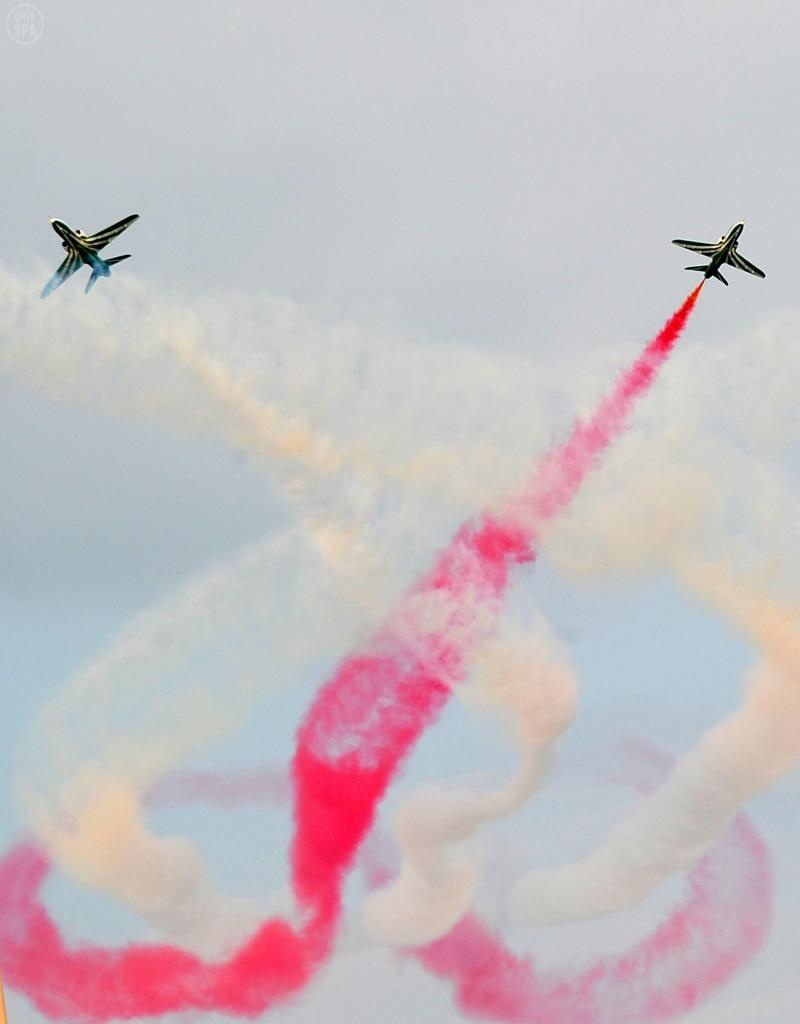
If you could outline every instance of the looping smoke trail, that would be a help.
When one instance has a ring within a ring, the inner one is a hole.
[[[636,397],[644,391],[676,341],[700,293],[698,285],[586,425],[579,422],[566,442],[547,457],[529,492],[511,502],[507,512],[463,526],[427,577],[413,589],[372,643],[372,651],[349,657],[319,694],[300,729],[293,768],[298,826],[292,848],[292,876],[296,897],[322,920],[332,921],[338,911],[340,880],[372,819],[377,804],[393,775],[426,725],[432,723],[463,674],[467,656],[491,635],[513,564],[532,560],[536,526],[556,514],[571,498],[595,460],[622,427]]]
[[[472,915],[464,918],[447,936],[412,953],[434,975],[454,982],[457,1002],[469,1016],[517,1024],[626,1024],[631,1021],[664,1020],[688,1011],[721,985],[747,961],[763,940],[770,918],[770,876],[768,855],[758,836],[744,818],[738,818],[717,850],[690,874],[687,898],[656,930],[624,954],[605,958],[576,973],[540,975],[531,956],[517,956]],[[73,1004],[80,1003],[82,1019],[94,1019],[112,1004],[116,994],[93,992],[91,959],[121,957],[86,947],[71,952],[63,946],[51,921],[36,899],[47,870],[47,862],[34,848],[19,846],[0,863],[0,892],[13,873],[15,892],[7,907],[28,922],[10,947],[6,934],[15,924],[0,920],[0,932],[12,977],[16,966],[36,960],[58,979],[68,974],[72,984],[66,993],[37,998],[37,1006],[51,1016],[77,1020]],[[177,951],[162,950],[175,973],[169,987],[184,1007],[221,1009],[251,1017],[262,1000],[281,991],[271,970],[264,970],[237,996],[229,977],[241,971],[243,951],[223,965],[212,967]],[[152,793],[149,801],[160,804],[197,800],[230,807],[253,801],[282,802],[286,795],[282,772],[261,770],[228,777],[192,773],[165,778]],[[127,1015],[134,1016],[155,1005],[168,1006],[165,993],[153,988],[146,970],[159,947],[138,947],[139,959],[128,966],[141,971],[140,998],[127,1005]],[[295,985],[303,984],[305,965],[298,959],[295,945],[274,966]],[[364,867],[373,881],[382,882],[386,854],[380,848],[364,849]],[[637,777],[664,770],[663,759],[647,750],[644,762],[633,765]]]
[[[132,945],[122,950],[103,950],[89,945],[69,950],[48,914],[37,902],[37,894],[47,875],[48,863],[37,847],[23,844],[13,849],[0,864],[0,885],[3,895],[3,914],[0,923],[0,941],[8,985],[23,989],[42,1012],[57,1020],[94,1021],[157,1015],[189,1009],[224,1012],[253,1017],[276,1000],[301,988],[310,977],[322,950],[319,928],[311,926],[296,934],[282,920],[267,921],[232,957],[213,965],[169,945]]]
[[[635,399],[644,393],[680,335],[700,292],[698,285],[586,424],[578,423],[566,443],[553,450],[530,487],[502,513],[465,525],[365,651],[349,656],[318,695],[300,727],[292,767],[297,825],[291,851],[292,886],[307,918],[298,932],[280,920],[267,921],[232,957],[215,966],[169,946],[133,946],[115,953],[89,948],[69,953],[51,919],[34,902],[47,865],[36,849],[25,845],[12,852],[0,867],[0,962],[10,983],[26,992],[46,1013],[65,1020],[99,1021],[121,1016],[152,1015],[185,1008],[214,1008],[241,1013],[257,1013],[301,987],[329,954],[340,912],[342,878],[372,821],[378,801],[424,728],[433,722],[464,673],[467,658],[493,630],[513,565],[532,560],[537,528],[565,507],[604,449],[623,428]],[[38,946],[36,958],[20,956],[21,941],[34,935]]]
[[[148,828],[142,798],[154,780],[213,740],[231,731],[267,692],[292,687],[314,661],[348,636],[353,640],[364,629],[352,601],[342,600],[343,582],[300,529],[292,529],[245,548],[228,562],[193,577],[176,594],[133,620],[112,644],[81,668],[38,714],[17,757],[23,773],[16,789],[39,840],[72,877],[119,899],[171,938],[207,955],[243,934],[239,901],[212,891],[198,851],[186,841],[158,835]],[[300,643],[290,624],[294,621],[312,625]]]
[[[501,442],[438,442],[397,452],[374,419],[367,424],[351,411],[361,406],[363,356],[375,347],[351,324],[332,329],[318,325],[292,303],[270,297],[226,296],[225,302],[199,297],[183,305],[156,294],[132,277],[120,282],[113,301],[102,295],[89,307],[65,296],[68,312],[30,300],[27,280],[0,266],[0,371],[23,379],[43,393],[119,416],[158,420],[178,433],[224,441],[270,471],[287,499],[308,506],[328,497],[334,483],[346,473],[369,485],[415,486],[440,497],[444,489],[466,509],[485,499],[486,487],[473,479],[476,468],[496,486],[509,476],[496,470],[505,457]],[[383,401],[395,400],[394,380],[400,375],[412,391],[414,383],[405,343],[389,345],[378,362],[390,381],[382,381]],[[433,352],[420,370],[443,413],[455,404],[452,391],[430,384],[446,354]],[[496,369],[487,359],[461,352],[465,374],[491,388]],[[413,439],[422,409],[406,401],[393,419]],[[504,469],[514,471],[514,459]]]
[[[331,570],[338,582],[338,611],[303,608],[289,596],[285,609],[268,614],[254,578],[259,568],[270,583],[264,551],[252,549],[230,566],[227,580],[240,605],[232,609],[220,581],[225,569],[195,578],[178,595],[134,622],[110,647],[67,681],[65,688],[42,711],[26,743],[25,772],[18,788],[35,832],[64,868],[84,883],[96,885],[140,911],[150,898],[140,883],[160,857],[179,888],[201,871],[199,857],[183,845],[184,872],[178,871],[177,848],[148,833],[137,799],[147,781],[241,720],[251,702],[273,679],[276,652],[290,643],[288,630],[268,642],[261,627],[263,645],[271,650],[270,672],[259,666],[260,680],[232,654],[232,642],[221,660],[214,654],[217,677],[237,679],[238,699],[201,679],[186,680],[185,672],[203,645],[207,660],[213,630],[244,631],[244,620],[260,611],[267,621],[308,617],[304,657],[329,619],[350,618],[335,640],[337,650],[353,640],[355,622],[365,631],[406,582],[383,558],[387,530],[378,540],[370,535],[362,505],[375,501],[375,483],[441,482],[442,461],[453,462],[453,452],[443,447],[426,448],[409,460],[383,459],[360,443],[340,443],[290,410],[301,407],[284,396],[292,390],[292,373],[283,368],[282,401],[261,400],[251,371],[235,373],[225,360],[204,351],[216,332],[228,338],[234,331],[229,316],[221,325],[213,302],[197,313],[160,304],[126,311],[137,315],[118,317],[110,306],[76,307],[67,324],[78,336],[65,338],[60,321],[56,345],[54,323],[40,307],[25,312],[22,287],[0,269],[0,289],[6,294],[16,289],[26,330],[0,316],[0,368],[24,373],[42,387],[113,410],[166,417],[179,431],[204,425],[270,469],[297,512],[316,551],[327,564],[317,566],[318,576]],[[316,333],[302,318],[271,301],[256,309],[259,323],[285,343],[284,335]],[[91,828],[100,827],[117,794],[117,823],[124,825],[111,849],[99,856]],[[236,571],[250,583],[260,608],[240,600]],[[341,337],[326,337],[322,345],[339,349]],[[186,623],[194,617],[195,634],[188,642]],[[221,594],[220,604],[207,598],[214,585]],[[253,320],[237,308],[234,322]],[[354,484],[343,479],[346,469],[358,477]],[[163,900],[159,897],[159,922],[164,928]],[[192,701],[184,699],[187,683],[192,685]],[[142,858],[132,856],[134,835]],[[124,822],[118,814],[123,803],[128,810]],[[167,928],[174,938],[189,939]],[[326,365],[323,377],[337,367]]]
[[[502,624],[497,636],[480,648],[473,661],[473,677],[468,685],[458,687],[463,700],[480,703],[486,709],[505,712],[523,759],[515,777],[496,790],[469,789],[452,785],[428,785],[404,797],[395,815],[395,836],[404,857],[399,872],[389,885],[369,895],[362,915],[370,935],[387,944],[409,946],[431,941],[448,931],[471,905],[482,865],[481,849],[463,849],[464,842],[473,839],[483,825],[516,811],[542,784],[552,762],[556,741],[574,717],[578,687],[561,654],[555,651],[555,640],[539,622],[538,628]],[[462,844],[458,853],[452,853],[453,844]]]
[[[371,652],[349,657],[317,697],[300,729],[294,766],[298,826],[292,850],[293,883],[298,899],[327,919],[337,906],[340,879],[372,818],[376,805],[393,775],[424,728],[434,720],[448,698],[453,684],[462,679],[467,657],[492,634],[512,566],[533,559],[536,529],[567,505],[596,459],[623,426],[635,399],[646,389],[678,338],[699,295],[702,284],[691,293],[587,423],[578,422],[566,442],[547,455],[528,492],[512,500],[506,512],[463,526],[427,577],[414,588],[374,641]],[[331,802],[332,793],[340,797],[348,819],[346,832]]]
[[[474,916],[465,917],[448,935],[413,953],[433,973],[454,983],[458,1005],[470,1016],[515,1024],[614,1024],[665,1020],[693,1009],[746,964],[761,947],[769,930],[772,914],[772,880],[768,851],[754,829],[741,814],[733,821],[715,849],[690,871],[687,881],[688,895],[663,923],[624,954],[604,957],[570,976],[540,974],[532,957],[515,955]],[[628,769],[615,775],[640,789],[652,787],[669,767],[669,760],[649,747],[629,746]]]
[[[574,973],[540,974],[531,955],[515,956],[476,916],[468,915],[444,937],[410,952],[430,972],[455,984],[457,1004],[472,1017],[517,1024],[621,1024],[671,1019],[699,1005],[743,967],[761,947],[769,929],[772,913],[772,880],[768,850],[744,814],[735,819],[714,849],[689,873],[685,900],[655,929],[623,954],[605,957]],[[158,802],[182,802],[188,798],[230,807],[253,801],[283,802],[286,777],[282,772],[261,770],[233,776],[187,773],[168,778],[158,788]],[[671,759],[648,744],[627,743],[619,767],[605,776],[640,790],[654,789],[671,766]],[[382,832],[373,831],[358,860],[369,888],[385,884],[392,871],[393,853]]]
[[[570,977],[539,974],[532,957],[513,955],[498,937],[472,916],[465,917],[449,934],[415,954],[429,971],[454,983],[458,1005],[471,1017],[517,1024],[619,1024],[663,1020],[690,1011],[739,970],[761,947],[771,921],[771,884],[768,855],[759,837],[743,819],[736,820],[724,850],[716,851],[690,872],[688,898],[651,934],[622,956],[605,958]]]
[[[529,871],[519,879],[510,896],[513,917],[520,923],[543,925],[602,915],[635,905],[673,874],[695,864],[749,799],[787,772],[800,758],[800,634],[796,609],[766,595],[722,563],[678,565],[678,577],[740,626],[762,651],[765,659],[749,674],[743,706],[706,732],[694,748],[684,755],[664,782],[613,828],[606,839],[581,860],[555,868]]]

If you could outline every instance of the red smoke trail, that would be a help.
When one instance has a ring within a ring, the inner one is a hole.
[[[413,589],[372,644],[372,651],[347,658],[319,693],[300,728],[294,763],[297,829],[292,851],[293,881],[296,894],[323,919],[333,924],[342,875],[369,825],[377,805],[397,767],[449,697],[452,682],[462,677],[466,658],[494,626],[492,612],[498,612],[513,564],[534,559],[534,528],[522,525],[521,516],[541,522],[553,517],[566,506],[603,450],[622,430],[635,400],[647,389],[674,346],[700,294],[701,281],[587,422],[577,421],[567,441],[547,454],[523,497],[512,502],[506,513],[463,526],[427,576]],[[418,620],[417,606],[426,607],[426,597],[448,612],[446,627],[429,633]],[[396,638],[408,624],[413,628],[413,645]]]
[[[517,956],[472,915],[464,919],[446,936],[412,953],[433,974],[454,983],[457,1003],[470,1016],[513,1024],[591,1024],[608,1020],[617,1023],[666,1020],[688,1011],[731,977],[761,945],[770,920],[770,867],[766,848],[744,816],[739,816],[713,851],[690,873],[688,897],[660,927],[626,953],[603,959],[572,975],[539,975],[532,956]],[[176,972],[169,985],[194,1008],[234,1007],[232,986],[245,968],[253,972],[238,1001],[238,1013],[253,1017],[271,992],[268,976],[261,982],[255,959],[248,964],[235,957],[225,965],[213,967],[175,950],[154,948]],[[4,961],[29,965],[40,941],[50,953],[61,945],[55,927],[37,903],[37,892],[49,868],[35,848],[19,846],[0,868],[0,893],[13,880],[15,895],[5,899],[4,914],[18,914],[26,933],[15,950],[4,941]],[[283,803],[287,795],[280,785],[263,785],[264,779],[280,781],[281,771],[260,771],[236,776],[190,773],[170,777],[157,787],[157,804],[206,801],[226,808],[252,802]],[[105,1007],[110,1016],[119,1005],[119,991],[93,992],[100,950],[71,953],[69,979],[85,1009]],[[46,980],[63,966],[41,957],[38,972],[43,991],[35,1002],[46,1013],[58,1018],[75,998],[66,998],[63,979],[56,974],[53,985]],[[382,884],[391,873],[392,846],[381,847],[384,837],[373,831],[359,858],[369,884]],[[152,1005],[163,1000],[161,971],[148,983],[149,955],[127,965],[142,972],[144,998]],[[634,767],[641,784],[666,761],[649,749]],[[290,957],[279,965],[288,974],[296,965]],[[267,954],[251,944],[251,956]],[[104,953],[109,960],[130,954]],[[128,1017],[139,1011],[127,1003]]]
[[[688,874],[688,895],[660,926],[622,955],[602,958],[574,974],[538,974],[533,956],[516,956],[472,914],[466,917],[444,937],[414,951],[412,955],[433,974],[454,983],[457,1004],[470,1016],[512,1024],[588,1024],[611,1019],[614,1023],[668,1020],[699,1005],[741,969],[761,946],[770,926],[772,913],[772,880],[768,850],[746,817],[739,814],[716,845]],[[167,778],[153,790],[159,804],[185,803],[188,798],[229,808],[252,802],[284,803],[290,798],[285,771],[263,769],[234,775],[184,772]],[[651,745],[635,740],[620,745],[621,764],[600,777],[647,792],[653,789],[672,766],[672,760]],[[359,867],[369,888],[386,884],[396,872],[396,851],[385,833],[373,829],[360,849]]]
[[[662,1021],[689,1012],[740,970],[762,946],[772,920],[772,884],[769,854],[762,840],[743,815],[738,815],[718,844],[689,872],[687,899],[659,926],[625,954],[603,958],[570,976],[538,974],[533,957],[513,955],[498,937],[471,914],[463,919],[445,936],[412,953],[432,974],[453,982],[457,1004],[468,1016],[509,1024],[619,1024]],[[636,789],[649,790],[670,766],[670,760],[652,748],[638,743],[628,746],[629,771],[634,770]],[[621,771],[612,777],[625,780]]]
[[[293,888],[306,914],[306,924],[296,932],[284,920],[267,921],[230,959],[212,965],[167,945],[134,945],[115,952],[88,946],[70,950],[37,898],[48,865],[40,852],[25,844],[11,851],[0,865],[0,970],[9,986],[22,990],[45,1013],[57,1019],[90,1022],[199,1009],[253,1016],[302,987],[329,954],[339,914],[342,879],[389,783],[422,732],[438,716],[474,647],[491,632],[513,565],[534,559],[535,521],[546,521],[563,509],[607,445],[622,431],[635,400],[645,392],[676,342],[699,296],[701,281],[586,423],[578,421],[567,441],[550,452],[523,497],[510,503],[505,513],[462,526],[429,573],[407,596],[366,651],[347,658],[319,693],[299,729],[294,763],[296,831],[291,854]],[[433,631],[426,623],[426,609],[430,601],[444,618]]]
[[[518,956],[509,951],[500,939],[471,914],[464,918],[447,935],[413,954],[434,975],[454,982],[456,1002],[469,1017],[512,1024],[589,1024],[663,1021],[690,1011],[728,980],[760,949],[771,922],[771,885],[768,854],[759,836],[741,817],[732,825],[723,849],[708,857],[689,874],[689,897],[655,931],[622,955],[603,958],[571,976],[538,973],[532,956]],[[716,871],[714,859],[729,862]]]

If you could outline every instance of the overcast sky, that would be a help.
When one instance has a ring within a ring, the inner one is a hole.
[[[676,236],[713,241],[739,219],[747,221],[740,250],[768,274],[764,282],[730,271],[731,288],[708,284],[686,342],[723,352],[725,344],[795,311],[800,11],[786,0],[686,0],[644,5],[631,0],[483,3],[444,0],[377,2],[172,0],[168,3],[36,3],[45,27],[37,42],[21,46],[1,29],[12,0],[5,0],[0,19],[0,178],[4,194],[0,266],[36,296],[62,256],[50,216],[91,232],[135,211],[142,218],[113,248],[134,257],[84,298],[82,273],[47,300],[49,346],[80,344],[69,323],[78,302],[97,305],[113,320],[115,284],[127,274],[143,303],[162,301],[190,311],[211,300],[221,308],[262,295],[292,302],[312,321],[332,329],[353,322],[372,343],[379,377],[382,339],[408,338],[418,352],[451,352],[438,388],[463,393],[475,416],[493,417],[491,393],[482,398],[476,360],[527,360],[553,378],[553,434],[570,422],[570,369],[608,350],[600,371],[610,375],[652,335],[696,280],[682,269],[692,258],[668,244]],[[291,516],[267,473],[211,432],[166,429],[156,416],[113,415],[100,402],[39,385],[31,374],[0,375],[0,644],[7,712],[0,723],[0,837],[7,846],[26,825],[13,794],[14,752],[39,707],[135,615],[173,593],[185,579],[287,524]],[[598,674],[567,748],[593,750],[624,732],[644,735],[676,754],[732,703],[749,656],[744,642],[660,576],[620,589],[583,591],[546,565],[533,591],[566,638],[577,664]],[[779,912],[773,935],[757,964],[686,1024],[794,1024],[798,995],[787,950],[800,902],[796,873],[798,776],[765,796],[753,811],[775,856]],[[231,758],[238,762],[288,754],[300,700],[247,728]],[[458,751],[473,727],[456,717],[436,750],[428,736],[412,769],[422,777],[475,768]],[[419,1021],[462,1021],[447,995],[421,973],[398,978],[384,965],[387,987],[418,1001]],[[366,1021],[373,1008],[349,1000],[353,965],[318,995],[330,1024]],[[135,920],[105,924],[102,902],[66,893],[62,903],[71,935],[93,934],[87,906],[108,929],[136,928]],[[211,820],[196,825],[221,865],[231,854]],[[322,1019],[318,1004],[281,1010],[280,1024]],[[44,1020],[12,993],[11,1024]],[[630,632],[653,640],[645,673]],[[14,330],[12,297],[0,293],[4,324]],[[506,762],[487,739],[487,771]],[[683,684],[699,672],[710,681],[707,693]],[[258,854],[241,871],[257,878]],[[215,338],[215,354],[225,356],[226,337]],[[791,451],[782,469],[793,480]]]

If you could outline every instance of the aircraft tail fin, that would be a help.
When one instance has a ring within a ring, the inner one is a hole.
[[[86,286],[85,293],[87,295],[98,279],[102,276],[109,276],[111,266],[129,258],[131,254],[125,254],[105,260],[98,260],[97,264],[93,267],[92,273]]]
[[[701,272],[708,276],[707,272],[709,268],[710,264],[706,265],[689,266],[684,269],[688,270]],[[719,280],[725,285],[729,285],[718,269],[713,272],[713,276]]]

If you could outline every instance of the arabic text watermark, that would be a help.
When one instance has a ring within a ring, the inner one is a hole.
[[[28,45],[37,41],[41,37],[44,26],[43,16],[37,7],[29,3],[16,4],[10,11],[7,18],[7,31],[12,40],[21,45]]]

